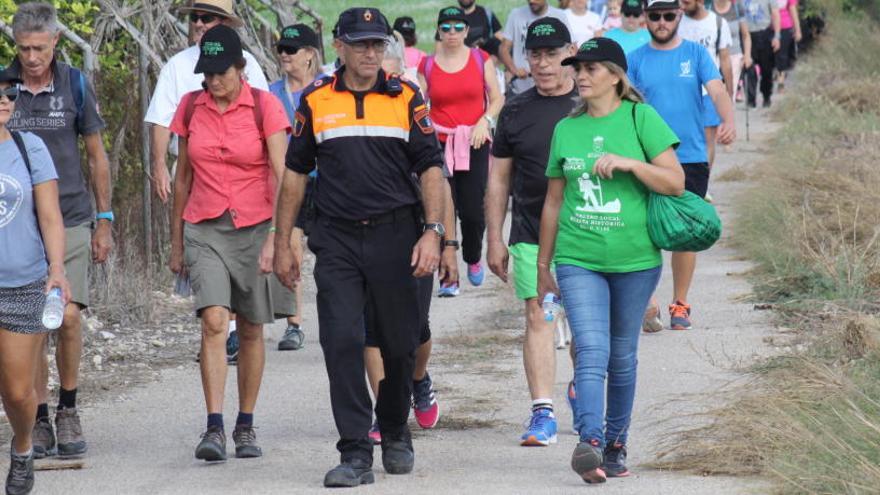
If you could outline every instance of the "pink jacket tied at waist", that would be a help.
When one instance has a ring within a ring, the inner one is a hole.
[[[445,160],[450,176],[456,171],[470,171],[470,156],[471,142],[474,126],[460,125],[454,128],[444,127],[434,122],[434,127],[436,131],[447,136],[445,151]]]

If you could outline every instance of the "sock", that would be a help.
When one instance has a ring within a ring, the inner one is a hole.
[[[13,451],[13,455],[17,457],[24,458],[30,457],[33,453],[33,450],[32,446],[29,450],[23,453],[16,452],[14,448]]]
[[[236,331],[236,321],[234,320],[230,320],[229,323],[228,330],[228,334],[230,334],[235,331]]]
[[[48,418],[49,414],[48,408],[48,404],[46,403],[40,403],[42,404],[38,404],[36,416],[37,421],[38,420],[42,418]]]
[[[59,397],[59,404],[57,408],[59,410],[66,409],[70,408],[71,409],[76,407],[76,401],[77,389],[75,388],[72,390],[67,390],[61,387]]]
[[[252,413],[247,413],[239,412],[236,421],[236,425],[249,426],[253,426],[254,414]]]
[[[213,427],[211,426],[216,426],[222,429],[224,428],[223,419],[222,414],[218,413],[209,413],[207,419],[207,424],[208,428]]]
[[[421,379],[413,379],[413,384],[415,385],[423,382],[429,378],[429,375],[427,371],[426,371],[424,375]]]
[[[535,412],[541,409],[548,409],[552,414],[554,410],[553,406],[552,399],[546,398],[538,399],[533,400],[532,407],[532,411]]]

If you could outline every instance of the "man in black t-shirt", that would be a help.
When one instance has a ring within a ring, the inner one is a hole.
[[[526,335],[523,352],[526,374],[532,400],[532,417],[528,429],[521,437],[521,445],[547,445],[555,440],[557,429],[552,400],[555,374],[554,324],[545,322],[537,291],[537,259],[540,219],[547,188],[546,170],[551,138],[556,124],[573,110],[578,92],[570,73],[561,65],[561,61],[575,52],[568,29],[559,19],[548,17],[535,21],[529,28],[525,44],[531,72],[536,85],[509,100],[500,114],[492,150],[494,159],[485,200],[488,242],[487,262],[492,272],[504,281],[508,282],[508,262],[512,255],[514,262],[514,283],[517,297],[525,301]],[[506,214],[508,196],[513,193],[513,213],[508,248],[504,243],[502,231]]]
[[[459,0],[458,3],[464,12],[469,27],[469,31],[465,43],[471,47],[479,47],[485,50],[493,56],[497,56],[501,40],[501,32],[503,28],[500,22],[491,9],[487,7],[476,5],[475,0]]]

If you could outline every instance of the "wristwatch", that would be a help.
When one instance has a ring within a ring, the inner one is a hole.
[[[444,240],[442,245],[444,248],[447,247],[452,247],[456,250],[458,250],[460,246],[460,244],[458,240]]]
[[[445,236],[446,231],[442,223],[426,223],[423,227],[423,233],[429,231],[434,231],[441,238]]]
[[[107,220],[112,223],[113,223],[115,219],[114,215],[112,211],[108,211],[104,212],[100,212],[96,214],[96,220]]]
[[[496,127],[496,120],[486,113],[483,117],[489,124],[491,129]]]

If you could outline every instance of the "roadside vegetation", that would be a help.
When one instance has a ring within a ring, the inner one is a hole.
[[[756,475],[770,478],[779,494],[864,494],[880,492],[880,272],[880,118],[880,30],[878,26],[880,3],[875,0],[857,4],[827,4],[828,31],[797,69],[797,82],[776,115],[784,124],[768,148],[767,160],[749,172],[754,184],[742,194],[734,238],[740,250],[758,265],[752,274],[756,301],[774,309],[781,332],[771,340],[779,346],[778,355],[750,369],[746,378],[722,391],[725,406],[694,417],[697,427],[674,434],[659,456],[658,467],[690,470],[708,474]]]

